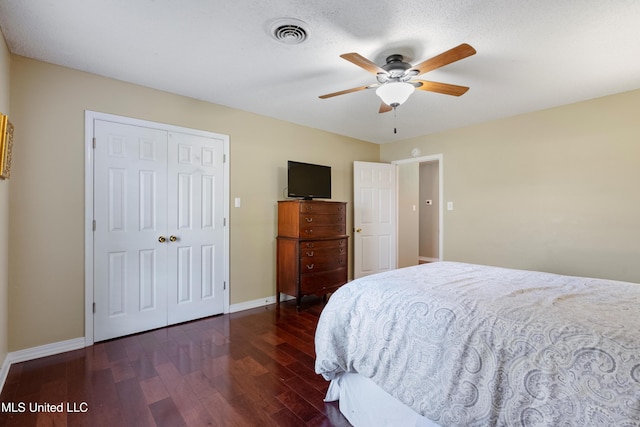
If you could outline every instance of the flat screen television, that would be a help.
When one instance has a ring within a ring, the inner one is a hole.
[[[301,198],[309,200],[314,198],[331,199],[331,166],[326,166],[292,161],[288,161],[288,189],[287,193],[288,197],[297,198]]]

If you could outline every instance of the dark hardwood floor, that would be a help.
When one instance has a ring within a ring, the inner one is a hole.
[[[314,333],[323,301],[311,297],[303,299],[303,308],[298,312],[293,301],[251,310],[208,318],[96,344],[87,348],[13,365],[1,394],[0,427],[19,426],[168,426],[346,426],[350,425],[339,412],[337,403],[324,403],[323,398],[329,383],[314,373]]]

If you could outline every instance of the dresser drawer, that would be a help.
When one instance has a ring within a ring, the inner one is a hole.
[[[300,214],[300,225],[301,227],[317,225],[342,225],[346,224],[345,217],[344,215],[336,214]]]
[[[332,237],[338,235],[346,235],[346,225],[320,225],[314,226],[310,225],[300,226],[300,238],[311,238],[328,237]]]
[[[300,264],[300,273],[304,274],[312,272],[319,272],[331,270],[347,266],[347,254],[327,253],[329,252],[320,253],[316,251],[310,256],[301,253]]]
[[[346,214],[346,208],[344,203],[335,202],[315,203],[309,203],[302,202],[300,205],[300,213],[302,214],[306,213],[329,214]]]
[[[320,273],[300,274],[300,289],[303,294],[324,294],[338,288],[347,282],[347,267],[341,269]]]
[[[306,240],[300,242],[300,249],[301,251],[309,249],[338,248],[341,248],[340,253],[346,252],[347,248],[347,239],[333,239],[329,240]]]

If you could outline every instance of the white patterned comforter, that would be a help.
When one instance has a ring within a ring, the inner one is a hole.
[[[426,417],[444,426],[640,426],[640,285],[629,283],[447,262],[438,262],[361,278],[342,287],[333,294],[321,315],[316,334],[316,372],[330,380],[343,371],[357,373],[370,378],[380,387]]]

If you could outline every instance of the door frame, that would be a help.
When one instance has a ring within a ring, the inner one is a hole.
[[[86,110],[84,123],[85,129],[84,160],[85,164],[84,183],[84,196],[85,200],[84,211],[84,245],[85,287],[84,332],[85,346],[94,345],[94,319],[93,314],[94,292],[94,243],[93,228],[94,194],[93,187],[94,165],[94,152],[93,148],[94,132],[94,120],[101,120],[136,126],[153,128],[170,132],[177,132],[207,137],[211,137],[223,140],[224,161],[223,166],[224,192],[222,196],[225,222],[224,233],[224,250],[225,258],[223,262],[224,274],[223,314],[229,312],[230,292],[229,269],[230,265],[229,246],[229,154],[229,136],[206,131],[188,128],[105,113]]]
[[[439,209],[438,214],[439,218],[439,234],[438,245],[439,259],[441,262],[444,258],[444,178],[444,173],[443,154],[436,154],[434,155],[430,155],[404,159],[391,161],[392,164],[404,164],[415,163],[434,162],[438,162],[439,198]],[[398,239],[401,233],[397,232]]]

